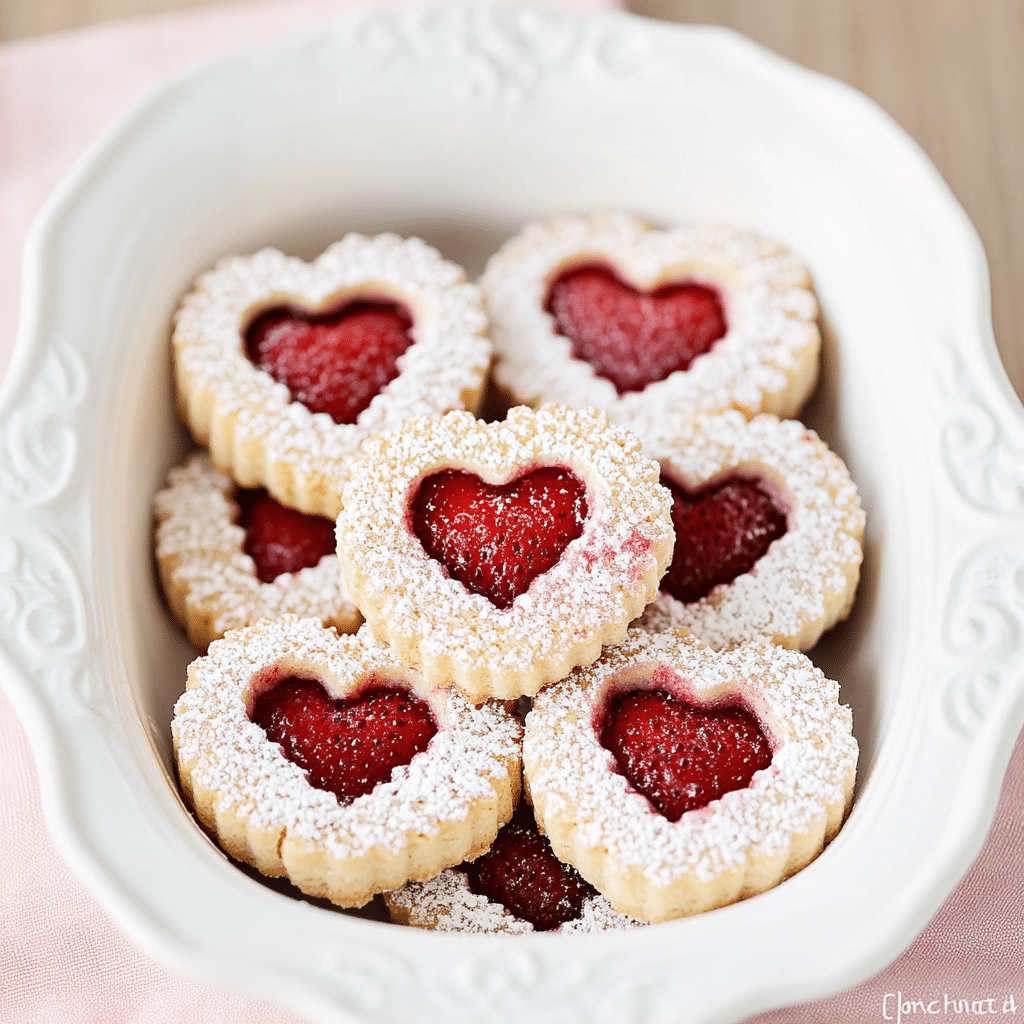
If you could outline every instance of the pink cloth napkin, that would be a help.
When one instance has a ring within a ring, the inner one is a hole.
[[[300,1024],[299,1019],[274,1005],[197,984],[168,971],[128,943],[56,852],[45,828],[32,752],[9,702],[0,697],[0,1024],[78,1024],[171,1024],[215,1021],[219,1024]],[[20,253],[27,230],[40,205],[78,155],[112,119],[162,78],[218,53],[321,21],[350,5],[351,0],[280,0],[262,3],[239,3],[0,46],[0,376],[8,365],[16,331]],[[1024,958],[1021,929],[1024,907],[1020,851],[1024,848],[1024,740],[1017,741],[993,827],[978,861],[924,931],[894,963],[865,983],[821,1001],[759,1015],[746,1024],[850,1024],[941,1015],[958,1020],[979,1015],[1024,1018]],[[580,6],[613,6],[614,0],[577,0]]]

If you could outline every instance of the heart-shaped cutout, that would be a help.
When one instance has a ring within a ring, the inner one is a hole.
[[[746,788],[757,771],[768,767],[772,759],[771,746],[752,713],[738,706],[697,707],[663,690],[635,690],[610,701],[601,735],[601,744],[613,754],[621,773],[668,821],[677,822],[685,812],[702,807],[731,791]]]
[[[554,318],[558,332],[570,340],[574,357],[590,363],[596,374],[611,381],[620,394],[638,391],[676,371],[686,371],[697,356],[709,350],[726,332],[725,313],[716,290],[691,282],[664,285],[652,292],[640,292],[603,266],[582,266],[562,273],[551,286],[546,308]]]
[[[568,544],[582,534],[588,513],[586,486],[577,475],[566,468],[548,466],[530,470],[508,483],[495,486],[464,470],[443,470],[422,480],[411,506],[413,529],[428,555],[445,565],[449,575],[474,593],[482,595],[499,608],[506,608],[529,588],[531,581],[556,565]]]
[[[570,865],[560,860],[554,853],[548,839],[539,832],[531,806],[523,799],[510,822],[502,829],[486,854],[459,867],[467,876],[471,891],[500,904],[517,917],[530,922],[537,931],[552,930],[581,916],[586,900],[598,896],[597,891]]]
[[[333,701],[319,681],[290,677],[273,685],[255,700],[250,719],[265,730],[270,741],[280,744],[286,757],[308,773],[310,785],[334,793],[340,803],[348,803],[372,791],[378,784],[390,781],[394,767],[408,764],[415,755],[425,750],[438,728],[429,706],[409,690],[373,679],[360,694]]]
[[[254,559],[257,577],[264,583],[271,583],[282,573],[295,573],[304,568],[316,566],[324,556],[334,553],[336,545],[334,523],[325,517],[300,512],[283,506],[262,489],[238,491],[236,500],[241,508],[239,523],[246,532],[244,551]]]
[[[251,362],[288,387],[294,398],[316,413],[328,413],[337,424],[355,423],[359,414],[398,373],[397,360],[412,343],[412,318],[404,307],[392,301],[357,300],[328,313],[310,314],[291,307],[276,307],[261,314],[246,330],[246,349]]]
[[[772,496],[756,481],[739,477],[728,478],[695,492],[688,492],[666,476],[661,483],[670,489],[673,497],[672,520],[676,535],[672,563],[661,583],[661,588],[683,602],[692,602],[708,595],[715,586],[729,582],[750,571],[768,549],[772,542],[787,532],[787,515]]]

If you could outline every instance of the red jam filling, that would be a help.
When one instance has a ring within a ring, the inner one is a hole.
[[[756,481],[739,478],[728,479],[697,492],[688,492],[669,479],[662,477],[662,482],[673,494],[672,519],[676,537],[671,566],[661,582],[661,588],[683,602],[692,602],[708,595],[715,586],[729,582],[750,571],[774,541],[786,533],[788,516]]]
[[[312,315],[285,306],[264,311],[249,327],[245,339],[248,356],[254,364],[288,387],[294,399],[306,405],[313,412],[329,414],[337,424],[353,423],[370,402],[398,373],[397,360],[413,342],[409,332],[414,321],[401,305],[386,301],[358,300],[328,313]]]
[[[614,755],[619,770],[639,793],[643,793],[662,816],[675,823],[685,812],[700,808],[729,792],[748,787],[755,772],[771,765],[772,750],[754,715],[739,706],[698,707],[661,690],[635,690],[614,699],[607,710],[601,736],[602,745]]]
[[[390,781],[393,768],[408,764],[416,754],[425,750],[438,728],[428,705],[407,689],[371,678],[366,689],[356,696],[332,701],[320,681],[292,678],[284,679],[256,698],[250,719],[264,729],[270,741],[281,744],[286,757],[307,772],[311,786],[332,792],[343,805],[372,791],[378,784]]]
[[[499,833],[489,852],[475,860],[459,866],[467,876],[471,891],[501,904],[518,918],[529,921],[537,931],[553,930],[568,921],[580,918],[584,901],[597,895],[597,890],[584,880],[575,868],[557,858],[548,839],[539,832],[531,806],[522,800],[510,821]]]
[[[273,582],[280,574],[297,572],[303,568],[316,566],[322,557],[336,552],[335,524],[327,518],[303,513],[283,506],[263,490],[241,490],[236,497],[242,511],[239,522],[246,534],[244,549],[254,560],[258,578],[265,583]]]
[[[411,505],[411,526],[429,556],[443,563],[451,577],[462,583],[469,591],[484,596],[499,608],[506,608],[529,587],[533,579],[555,566],[567,545],[582,534],[588,511],[585,483],[568,469],[544,466],[525,473],[515,480],[502,485],[490,485],[469,471],[445,470],[424,478]]]
[[[686,371],[695,358],[710,349],[726,332],[725,314],[718,294],[713,289],[693,283],[668,284],[648,293],[638,291],[603,266],[582,266],[562,273],[551,286],[546,309],[554,318],[558,332],[571,341],[573,355],[590,363],[596,374],[611,381],[620,394],[638,391],[676,371]]]

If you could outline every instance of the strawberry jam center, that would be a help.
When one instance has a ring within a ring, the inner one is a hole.
[[[425,750],[438,728],[428,705],[406,689],[373,678],[358,696],[332,700],[319,681],[290,677],[279,682],[256,699],[250,719],[265,730],[269,741],[280,744],[286,757],[308,773],[310,785],[334,793],[341,804],[348,803],[372,791],[379,783],[391,781],[393,768],[408,764],[416,754]]]
[[[698,707],[661,690],[636,690],[613,699],[607,711],[601,737],[602,745],[613,754],[620,772],[668,821],[677,821],[685,812],[702,807],[731,791],[748,787],[755,772],[771,765],[772,750],[754,715],[739,706]]]
[[[403,307],[394,302],[358,300],[326,314],[308,314],[286,306],[265,311],[248,328],[245,339],[248,356],[254,364],[288,387],[294,399],[306,405],[311,411],[330,415],[337,424],[353,423],[370,402],[398,373],[397,360],[413,341],[410,335],[413,320]]]
[[[582,534],[588,511],[585,483],[571,471],[557,467],[543,467],[526,472],[515,480],[498,486],[486,483],[474,474],[458,470],[445,470],[424,478],[411,505],[412,528],[428,555],[444,564],[450,576],[463,584],[469,591],[484,596],[499,608],[506,608],[529,587],[533,579],[555,566],[567,545]]]
[[[604,266],[583,266],[566,271],[555,280],[548,295],[547,310],[553,317],[559,333],[570,340],[574,357],[590,363],[596,374],[611,381],[619,393],[639,391],[677,371],[686,371],[695,358],[710,349],[726,332],[726,321],[720,298],[713,289],[693,283],[668,284],[648,293],[633,288]]]
[[[280,574],[297,572],[303,568],[316,566],[323,556],[334,553],[336,548],[334,522],[323,517],[304,513],[284,507],[262,489],[239,491],[236,499],[242,509],[239,523],[246,532],[244,551],[254,559],[258,578],[265,583],[273,582]]]
[[[697,492],[688,492],[664,476],[661,483],[670,489],[673,499],[671,515],[676,536],[671,566],[661,583],[661,588],[683,602],[692,602],[708,595],[715,586],[729,582],[750,571],[774,541],[786,533],[787,516],[771,496],[754,481],[740,478],[728,479]]]
[[[566,922],[580,918],[585,900],[597,896],[597,891],[573,867],[556,858],[548,839],[539,832],[531,807],[525,800],[520,802],[512,819],[500,832],[488,853],[459,867],[466,873],[472,891],[502,905],[518,918],[529,921],[539,931],[553,930]]]

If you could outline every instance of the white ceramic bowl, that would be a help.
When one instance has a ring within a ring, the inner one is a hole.
[[[0,412],[0,609],[5,679],[35,747],[49,820],[61,849],[121,926],[143,946],[184,973],[277,1000],[315,1021],[729,1021],[848,986],[884,966],[924,924],[981,848],[1010,749],[1024,718],[1024,415],[1000,365],[990,328],[985,257],[971,225],[923,154],[875,107],[851,89],[793,66],[723,30],[662,25],[623,15],[507,8],[359,14],[318,31],[225,59],[169,85],[101,141],[45,208],[27,249],[22,331]],[[193,277],[221,256],[271,244],[308,258],[350,229],[420,234],[476,274],[488,254],[526,220],[561,211],[619,207],[667,224],[723,219],[782,240],[809,263],[822,304],[825,341],[822,385],[806,416],[849,462],[869,515],[864,575],[853,619],[818,645],[814,659],[842,683],[863,751],[857,799],[844,831],[815,863],[777,889],[732,907],[629,934],[519,938],[440,935],[352,918],[278,893],[232,865],[206,838],[183,807],[174,782],[168,724],[192,653],[162,608],[151,560],[150,497],[188,445],[171,405],[168,317]]]

